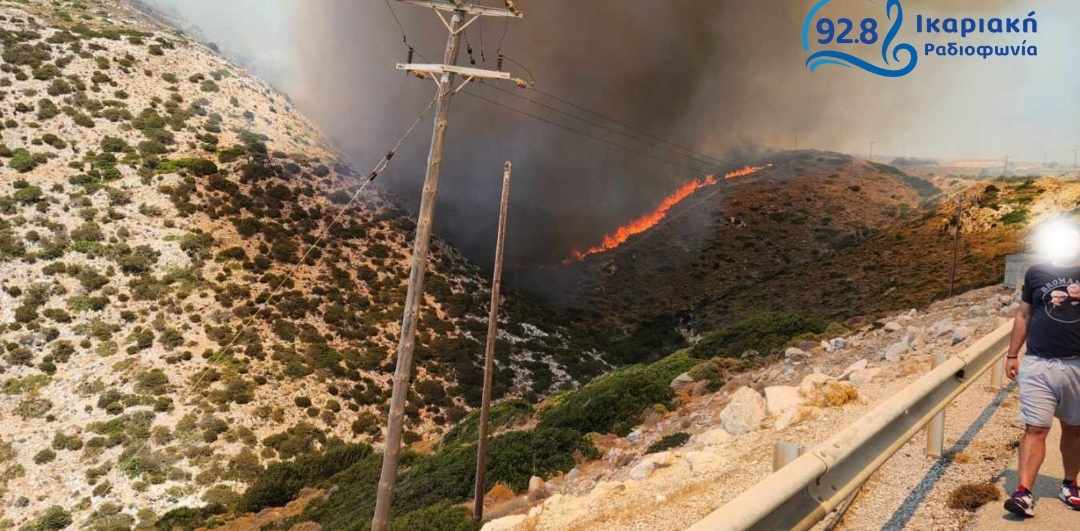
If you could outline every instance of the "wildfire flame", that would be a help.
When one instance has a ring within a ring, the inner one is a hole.
[[[575,250],[564,263],[582,260],[591,255],[607,252],[618,247],[635,235],[648,231],[662,221],[668,214],[670,210],[702,188],[716,184],[720,182],[714,174],[706,177],[692,180],[684,184],[663,199],[657,208],[651,212],[619,227],[614,231],[604,237],[599,245],[591,247],[583,251]],[[732,171],[724,175],[723,180],[728,181],[751,175],[765,168],[767,166],[747,166]]]

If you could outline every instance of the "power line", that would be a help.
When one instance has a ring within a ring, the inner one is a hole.
[[[551,93],[539,89],[531,84],[529,88],[535,92],[569,106],[577,110],[610,122],[646,138],[672,147],[690,153],[698,153],[691,148],[685,146],[645,132],[638,132],[634,127],[614,118],[592,110],[561,97]],[[723,163],[720,160],[710,156],[702,154],[704,156],[714,160],[718,163]]]
[[[647,136],[641,133],[623,131],[579,116],[562,110],[542,102],[500,87],[484,84],[492,88],[564,116],[577,120],[602,130],[626,137],[633,141],[648,145],[653,149],[663,149],[651,142]],[[704,154],[692,151],[688,153],[668,148],[667,151],[680,158],[685,158],[709,166],[724,163]]]
[[[564,130],[571,133],[603,143],[625,152],[634,157],[652,159],[676,168],[684,166],[685,161],[677,161],[645,153],[640,150],[597,137],[589,133],[529,112],[486,97],[465,89],[462,93],[485,102],[514,112]],[[714,173],[714,168],[703,168],[691,165],[691,169],[705,173]]]

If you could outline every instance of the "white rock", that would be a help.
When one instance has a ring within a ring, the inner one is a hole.
[[[704,432],[693,435],[688,442],[693,446],[700,447],[716,446],[730,441],[733,437],[727,431],[722,428],[715,428]]]
[[[930,332],[933,337],[942,337],[953,333],[955,325],[951,320],[943,320],[938,322],[932,327]]]
[[[701,474],[710,472],[720,470],[727,466],[729,463],[720,453],[712,450],[688,451],[682,457],[688,466],[691,472],[695,474]]]
[[[723,410],[720,415],[722,427],[730,434],[738,435],[759,429],[766,416],[766,403],[763,397],[756,391],[748,387],[742,387],[734,393],[730,402]]]
[[[670,387],[677,390],[692,384],[695,383],[693,379],[688,373],[684,372],[672,380]]]
[[[814,395],[818,387],[827,382],[834,379],[826,374],[818,373],[812,373],[805,376],[801,382],[798,389],[800,395],[804,397],[809,397]]]
[[[626,436],[627,441],[632,443],[636,443],[640,440],[642,436],[642,432],[639,430],[634,430]]]
[[[820,409],[815,407],[810,407],[800,406],[787,410],[776,418],[774,426],[776,430],[782,430],[807,420],[815,418]]]
[[[515,531],[521,527],[529,516],[522,514],[517,515],[512,515],[489,521],[483,526],[481,531]]]
[[[837,352],[847,347],[848,343],[846,338],[842,337],[837,337],[831,339],[827,341],[823,341],[822,345],[825,351],[831,353]]]
[[[805,358],[808,354],[803,350],[796,347],[789,347],[784,351],[785,358]]]
[[[670,466],[674,460],[672,455],[669,451],[665,451],[646,456],[636,465],[630,470],[630,478],[634,480],[643,480],[650,476],[656,469]]]
[[[862,370],[868,367],[869,361],[863,358],[849,365],[838,377],[838,379],[843,380],[848,378],[853,372],[857,371]]]
[[[799,393],[799,389],[793,386],[772,386],[764,388],[764,391],[768,415],[779,416],[792,409],[796,409],[804,402]]]
[[[966,327],[958,327],[953,330],[951,341],[952,345],[958,344],[966,340],[970,336],[971,330]]]
[[[902,330],[903,326],[898,322],[894,321],[890,321],[884,325],[884,329],[889,332],[896,332]]]
[[[566,480],[571,482],[576,481],[579,477],[581,473],[579,467],[573,467],[566,475]]]
[[[881,368],[865,368],[860,370],[852,372],[849,376],[848,379],[851,383],[857,386],[863,386],[872,382],[874,378],[881,372]]]
[[[528,517],[534,519],[540,516],[544,509],[544,505],[540,504],[535,506],[530,509],[528,513]]]
[[[899,341],[889,346],[882,354],[882,359],[892,362],[896,362],[900,360],[904,354],[910,350],[910,346],[907,341]]]
[[[528,485],[528,492],[531,496],[535,492],[543,491],[546,490],[546,484],[543,479],[537,476],[531,476]]]

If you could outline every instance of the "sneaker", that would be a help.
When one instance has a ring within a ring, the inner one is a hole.
[[[1019,489],[1004,502],[1004,508],[1014,514],[1025,518],[1034,516],[1034,502],[1031,493],[1028,491]]]
[[[1076,510],[1080,510],[1080,488],[1075,484],[1063,484],[1059,497],[1063,503],[1071,509]]]

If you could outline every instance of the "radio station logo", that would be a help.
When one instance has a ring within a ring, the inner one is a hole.
[[[825,66],[856,68],[877,76],[895,78],[906,76],[916,69],[921,57],[990,59],[1006,57],[1038,57],[1038,47],[1027,39],[1039,32],[1034,10],[1023,17],[939,17],[919,14],[914,17],[906,16],[901,0],[888,0],[884,5],[884,12],[878,17],[872,16],[856,19],[835,14],[836,9],[828,9],[834,0],[816,0],[807,13],[801,29],[801,44],[808,56],[804,64],[813,72]],[[905,28],[912,28],[915,34],[929,38],[918,47],[902,38]],[[1020,37],[1020,42],[1010,41],[1010,37]],[[942,40],[928,40],[940,36]]]

